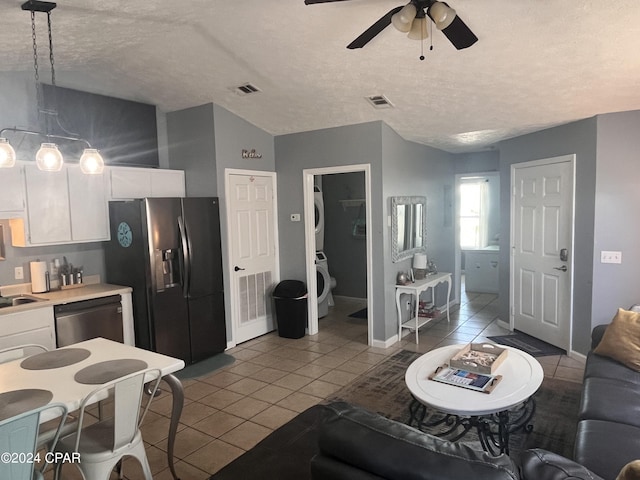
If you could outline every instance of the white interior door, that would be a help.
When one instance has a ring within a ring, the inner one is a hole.
[[[570,349],[572,302],[573,213],[574,197],[574,155],[570,155],[546,160],[512,165],[512,243],[512,324],[514,328],[566,350]]]
[[[274,211],[274,185],[275,179],[274,175],[243,174],[228,174],[227,179],[227,207],[229,222],[230,267],[232,298],[232,317],[235,343],[241,343],[274,330],[274,323],[271,305],[271,293],[278,280],[276,245],[276,229]]]

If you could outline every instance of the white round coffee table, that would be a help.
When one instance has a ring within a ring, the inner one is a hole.
[[[464,431],[452,438],[457,440],[472,428],[476,428],[484,448],[492,453],[508,453],[508,441],[509,433],[522,428],[530,429],[528,423],[536,409],[532,396],[539,388],[544,377],[543,370],[540,364],[535,358],[523,351],[507,346],[499,346],[508,350],[508,355],[496,371],[502,378],[491,393],[479,392],[434,381],[428,378],[440,366],[448,363],[449,359],[466,345],[447,346],[432,350],[416,359],[408,368],[405,375],[405,381],[413,397],[419,404],[411,404],[411,422],[417,422],[418,426],[428,427],[445,423],[451,426],[444,434],[452,434],[456,427],[461,425]],[[445,415],[439,421],[424,422],[425,407],[429,407]],[[508,412],[527,403],[527,409],[522,411],[515,421]]]

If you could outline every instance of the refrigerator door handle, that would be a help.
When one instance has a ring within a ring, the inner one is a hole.
[[[190,270],[191,269],[185,225],[182,216],[178,216],[178,228],[180,237],[182,254],[182,266],[183,264],[182,278],[183,296],[186,298],[188,295],[189,290]]]

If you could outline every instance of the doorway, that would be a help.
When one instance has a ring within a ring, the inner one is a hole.
[[[475,293],[484,293],[499,294],[498,262],[499,252],[500,212],[500,174],[496,171],[461,174],[456,174],[456,211],[454,284],[462,296],[464,290]],[[468,285],[467,279],[472,280]]]
[[[364,172],[364,200],[362,220],[359,226],[366,228],[371,225],[371,176],[369,163],[359,165],[350,165],[303,170],[303,184],[305,231],[305,253],[308,291],[308,309],[309,313],[308,332],[311,336],[317,334],[319,329],[316,257],[316,222],[314,194],[314,180],[316,176],[360,172]],[[366,245],[366,285],[367,307],[367,344],[372,346],[372,323],[374,316],[372,301],[372,282],[371,278],[372,266],[372,240],[370,234],[366,234],[363,240]]]
[[[510,279],[511,287],[510,327],[521,331],[567,351],[571,349],[573,274],[575,154],[511,165],[511,246],[512,250]]]

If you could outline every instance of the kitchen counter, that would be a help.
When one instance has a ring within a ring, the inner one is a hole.
[[[0,290],[3,296],[25,295],[40,300],[34,302],[0,308],[0,349],[30,343],[38,343],[49,349],[56,348],[56,342],[54,306],[61,305],[115,295],[120,295],[121,299],[123,328],[123,343],[130,345],[135,345],[135,336],[133,322],[132,288],[124,286],[100,283],[87,283],[80,287],[41,293],[30,293],[30,284],[3,286]]]
[[[82,287],[59,290],[53,290],[49,292],[41,293],[19,292],[12,292],[11,295],[23,294],[41,300],[34,302],[15,306],[0,308],[0,316],[11,313],[31,310],[48,306],[60,305],[69,303],[120,294],[121,295],[132,292],[131,287],[99,283],[95,284],[86,284]],[[5,293],[3,288],[4,295],[9,297],[9,293]]]

